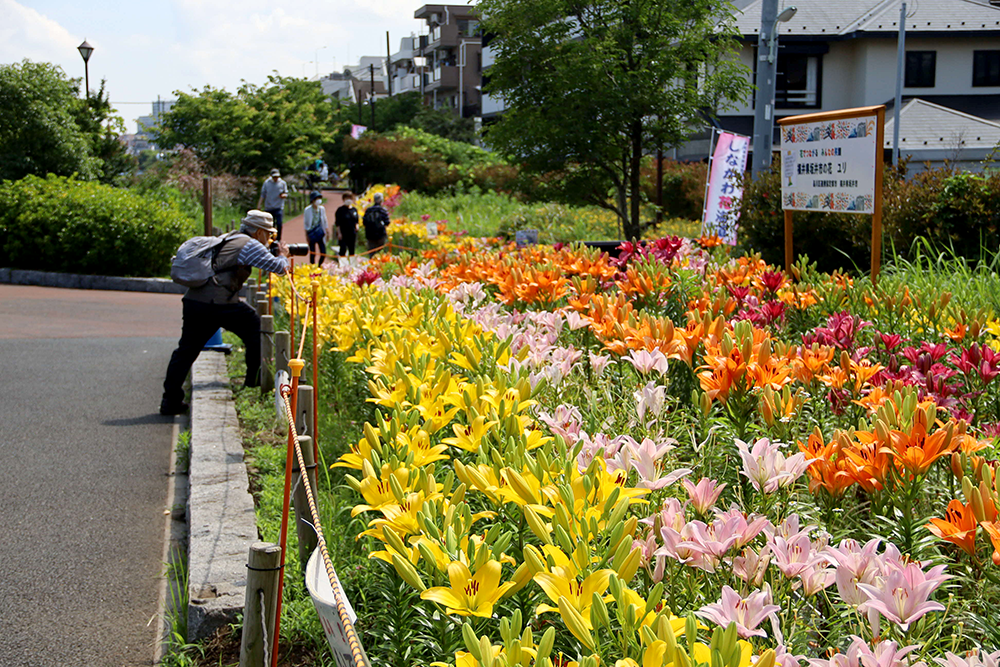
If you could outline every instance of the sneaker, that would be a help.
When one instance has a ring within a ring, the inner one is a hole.
[[[173,416],[187,413],[189,409],[189,405],[183,402],[173,403],[165,402],[161,402],[159,411],[161,415],[168,416]]]

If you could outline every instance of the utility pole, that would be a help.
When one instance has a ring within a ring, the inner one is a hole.
[[[762,172],[770,168],[772,158],[773,126],[773,105],[775,94],[776,58],[770,58],[770,48],[771,32],[777,29],[776,23],[778,0],[762,0],[761,19],[757,51],[755,109],[753,131],[753,152],[752,175],[754,179]]]
[[[370,92],[371,122],[371,129],[375,131],[375,97],[374,74],[374,65],[370,63],[370,84],[371,88]]]
[[[902,95],[902,90],[904,75],[905,51],[905,24],[907,16],[907,3],[902,1],[900,11],[897,57],[897,74],[894,105],[894,118],[892,162],[894,166],[898,166],[899,160],[900,126]]]
[[[386,31],[387,61],[386,73],[387,77],[387,90],[390,98],[392,95],[392,76],[391,67],[392,69],[391,53],[390,38],[389,31]]]

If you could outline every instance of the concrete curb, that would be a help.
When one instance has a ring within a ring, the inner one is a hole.
[[[80,289],[90,289],[183,294],[187,289],[167,279],[159,278],[130,278],[109,276],[74,274],[5,268],[0,268],[0,284],[28,285]]]
[[[188,642],[204,638],[219,628],[234,622],[244,608],[247,573],[246,567],[250,545],[258,539],[254,502],[249,490],[249,482],[244,459],[244,449],[228,379],[225,354],[207,351],[201,354],[192,369],[191,431],[188,511],[189,547],[188,573],[189,577]]]

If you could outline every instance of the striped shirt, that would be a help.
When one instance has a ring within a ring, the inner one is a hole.
[[[249,242],[245,245],[238,256],[237,261],[239,265],[255,267],[268,272],[283,275],[287,273],[289,264],[287,258],[273,256],[265,246],[255,239],[251,238]]]

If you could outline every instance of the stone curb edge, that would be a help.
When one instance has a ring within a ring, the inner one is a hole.
[[[249,491],[249,481],[245,463],[242,437],[227,373],[226,356],[220,352],[204,351],[192,367],[191,432],[189,467],[189,492],[187,512],[189,537],[188,550],[188,642],[206,638],[219,628],[235,622],[244,609],[249,546],[259,539],[253,498]]]
[[[187,289],[165,278],[131,278],[111,276],[76,274],[5,268],[0,268],[0,284],[28,285],[77,289],[114,290],[120,291],[183,294]]]

